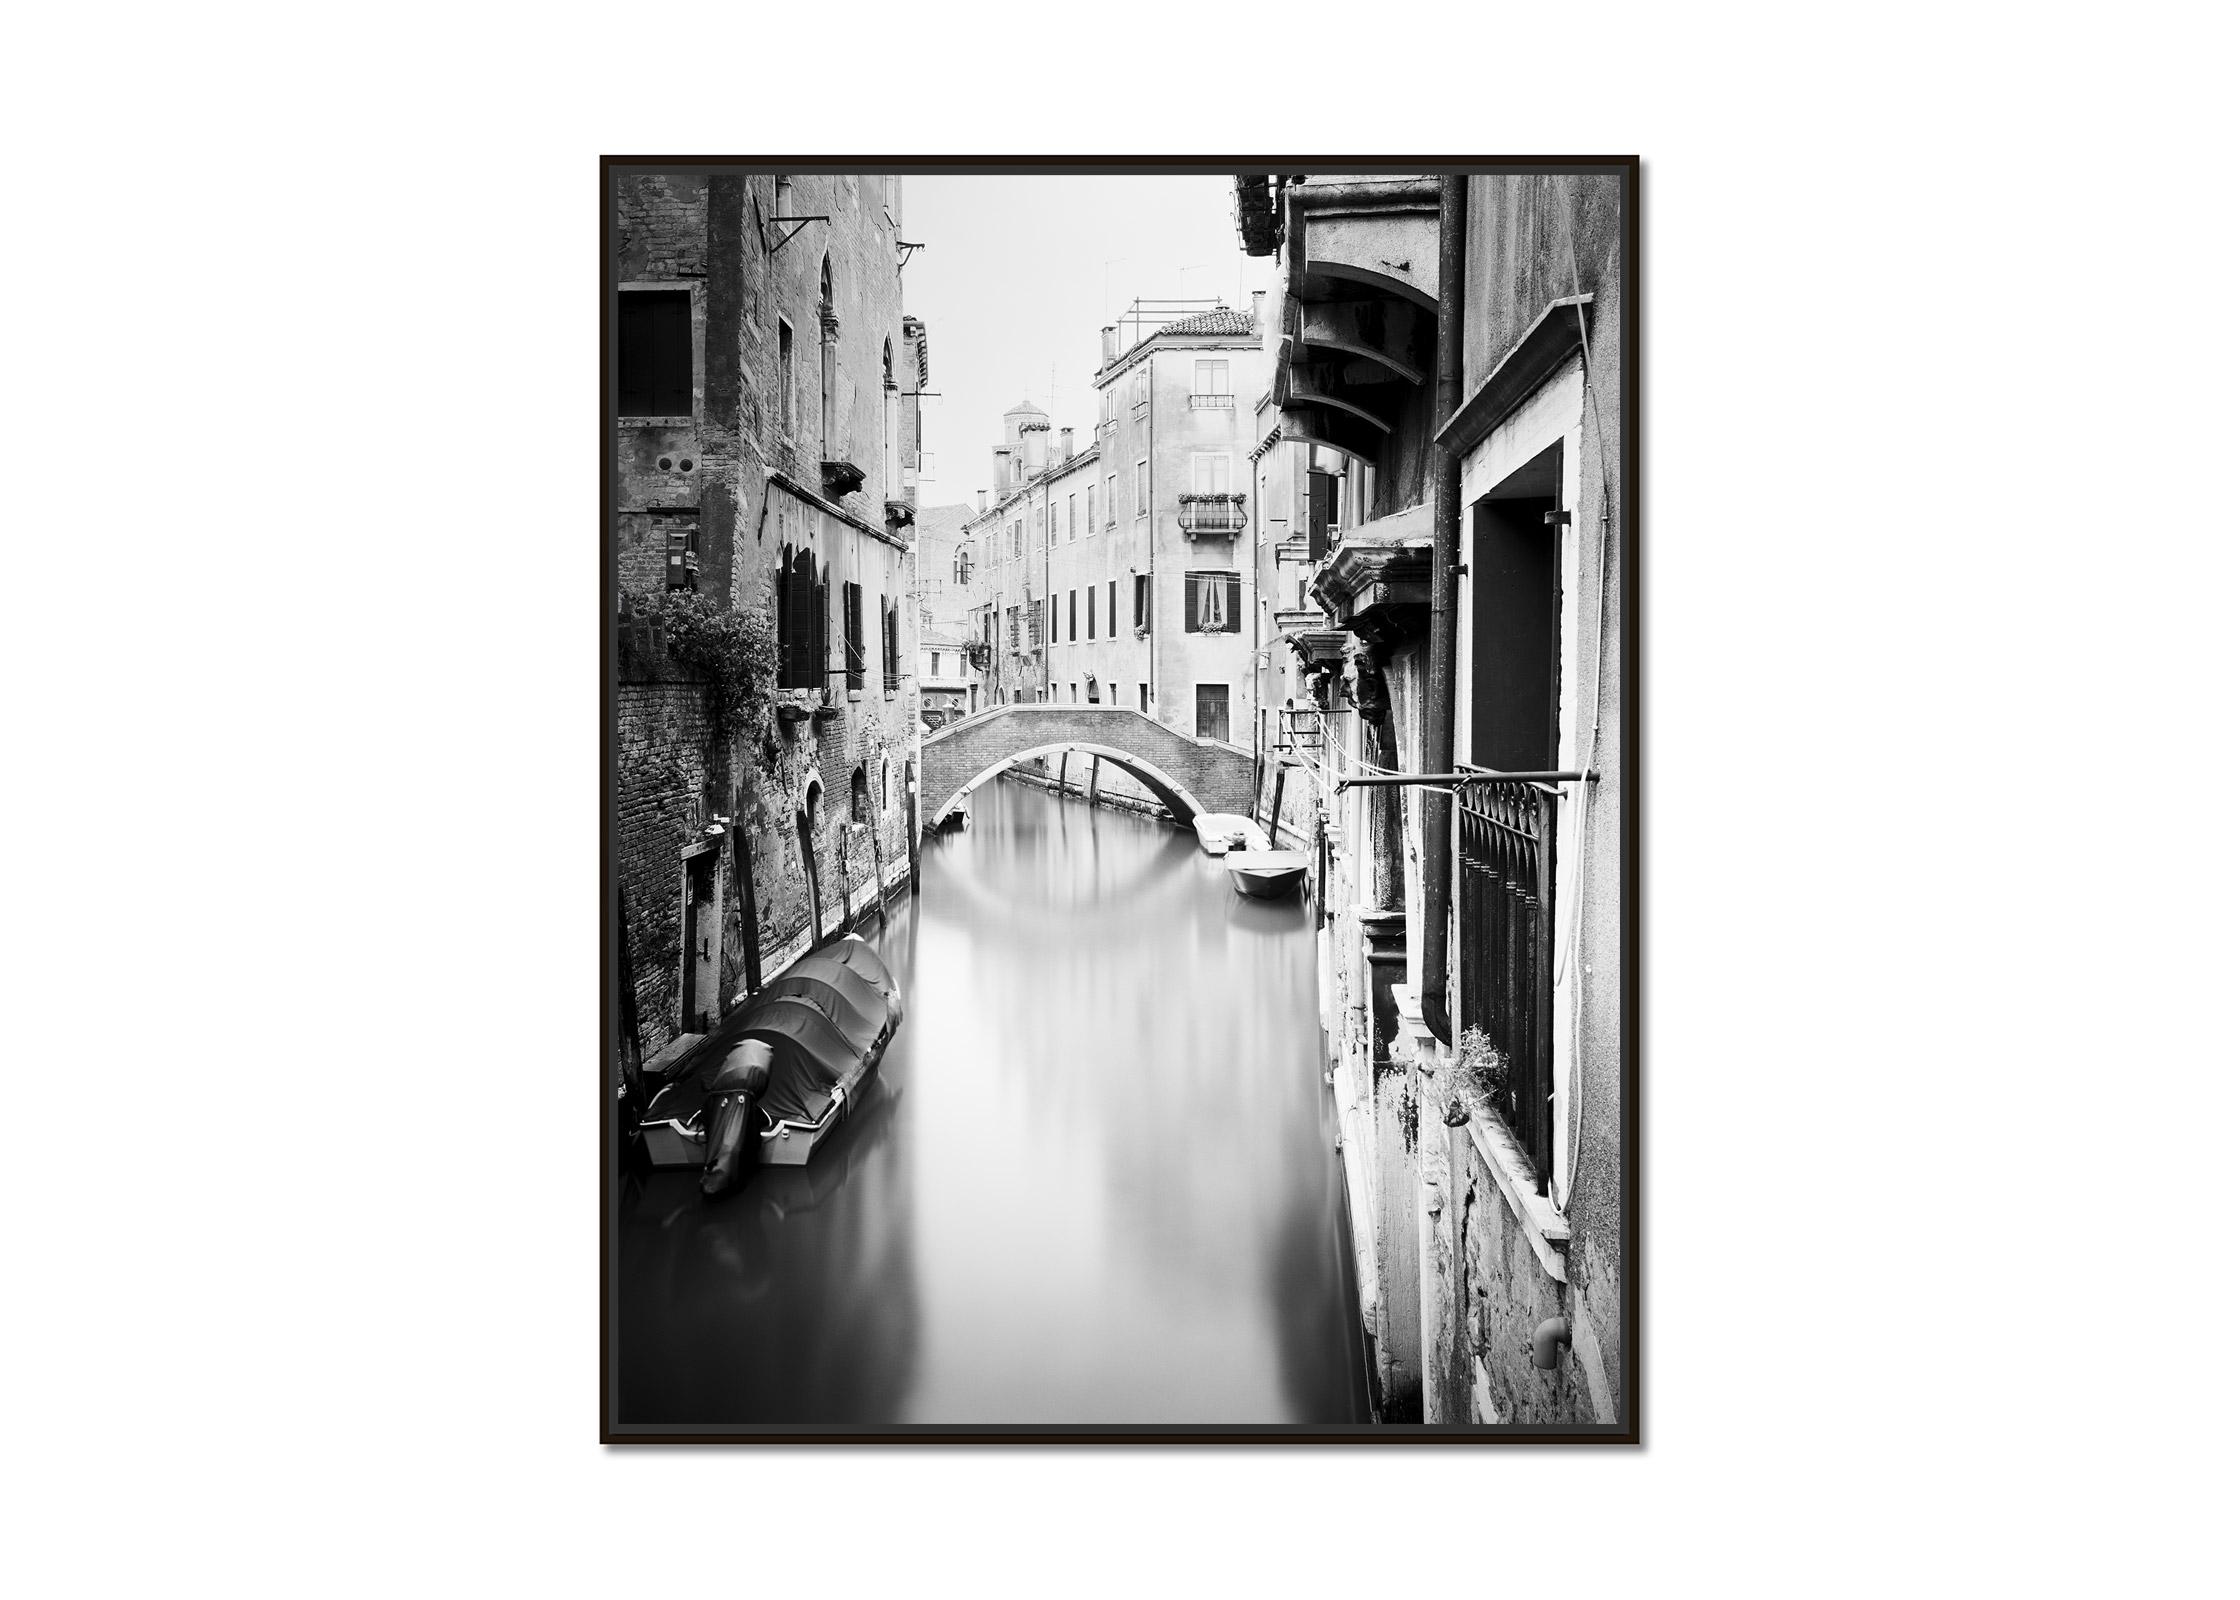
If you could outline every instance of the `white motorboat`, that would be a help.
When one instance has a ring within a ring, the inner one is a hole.
[[[1202,848],[1209,854],[1223,855],[1234,849],[1268,849],[1268,839],[1252,819],[1242,814],[1208,812],[1197,815],[1192,822]]]

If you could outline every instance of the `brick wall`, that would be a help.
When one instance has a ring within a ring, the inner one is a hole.
[[[1246,752],[1180,735],[1132,711],[1080,706],[1020,705],[970,720],[926,737],[922,746],[926,777],[927,823],[959,787],[1005,756],[1052,743],[1098,744],[1137,755],[1189,790],[1205,810],[1243,812],[1250,802],[1253,761]]]
[[[722,604],[771,608],[779,549],[813,547],[829,578],[836,664],[842,583],[863,585],[868,685],[858,702],[835,695],[836,718],[784,722],[772,743],[711,747],[702,689],[669,682],[675,666],[633,635],[622,653],[623,876],[635,926],[641,1029],[651,1047],[671,1037],[677,996],[679,853],[708,815],[731,815],[742,831],[754,884],[755,929],[743,928],[729,841],[721,853],[724,998],[742,986],[748,937],[757,941],[766,975],[810,934],[808,885],[796,821],[813,773],[825,791],[815,849],[826,934],[842,916],[840,870],[852,772],[860,762],[878,799],[882,758],[893,765],[892,805],[879,808],[879,851],[889,870],[908,855],[902,767],[914,757],[917,699],[912,679],[890,700],[878,678],[879,604],[900,601],[904,672],[916,664],[916,607],[910,603],[910,553],[770,483],[772,468],[821,493],[821,459],[847,459],[867,474],[863,487],[836,500],[850,516],[884,527],[888,423],[882,347],[893,341],[898,383],[917,389],[916,358],[903,334],[901,290],[877,184],[846,176],[796,175],[790,211],[827,216],[777,250],[775,179],[768,174],[708,177],[626,177],[616,193],[616,271],[620,282],[676,284],[693,294],[695,416],[617,429],[616,580],[625,593],[663,588],[671,522],[688,518],[700,541],[700,593]],[[819,428],[822,339],[818,268],[831,259],[837,328],[832,436]],[[847,875],[860,887],[872,874],[871,832],[859,825],[846,840]],[[780,393],[779,317],[793,329],[793,423]]]
[[[626,905],[625,951],[635,977],[640,1043],[649,1054],[675,1036],[679,993],[681,852],[697,831],[711,731],[701,689],[693,684],[624,684],[617,689],[617,870]]]
[[[699,276],[706,271],[705,179],[672,175],[627,175],[620,180],[617,246],[624,279]]]

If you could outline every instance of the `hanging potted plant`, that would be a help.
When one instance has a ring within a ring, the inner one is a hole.
[[[1508,1061],[1481,1028],[1473,1026],[1461,1030],[1449,1070],[1444,1120],[1448,1126],[1463,1126],[1476,1116],[1493,1115],[1508,1086]]]

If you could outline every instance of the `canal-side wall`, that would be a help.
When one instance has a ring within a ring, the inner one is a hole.
[[[637,1004],[639,1047],[647,1054],[745,997],[753,952],[767,977],[872,901],[872,877],[905,874],[914,830],[908,799],[918,760],[917,608],[907,507],[915,502],[915,455],[900,394],[926,387],[925,329],[903,313],[891,193],[878,177],[814,174],[779,176],[622,173],[614,181],[617,370],[683,354],[622,312],[634,296],[683,297],[689,308],[690,390],[648,386],[665,415],[617,417],[614,460],[619,776],[617,871],[625,896],[622,957]],[[726,739],[713,728],[707,686],[672,660],[644,613],[667,603],[774,618],[780,561],[810,551],[825,598],[826,656],[816,686],[776,689],[782,718]],[[687,887],[695,870],[714,883],[712,971],[695,970],[693,1018],[682,1017],[683,971],[701,934],[686,938]],[[851,686],[843,663],[848,585],[857,585],[862,649]],[[883,619],[892,613],[897,681],[885,681]],[[788,240],[779,214],[824,218]],[[628,327],[645,347],[622,349]]]

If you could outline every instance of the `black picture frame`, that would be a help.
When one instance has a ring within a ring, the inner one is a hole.
[[[605,155],[598,161],[600,503],[598,509],[601,816],[595,923],[602,992],[592,1095],[600,1179],[598,1437],[603,1444],[1363,1444],[1639,1445],[1643,1438],[1643,1187],[1641,1020],[1642,619],[1642,162],[1639,156],[1304,156],[1114,157]],[[1620,1328],[1624,1347],[1611,1425],[1370,1424],[1345,1427],[1270,1425],[831,1426],[631,1425],[618,1419],[616,1242],[618,1107],[613,1087],[620,985],[617,980],[617,657],[615,271],[616,182],[624,174],[648,171],[679,173],[1107,174],[1227,175],[1264,172],[1526,176],[1605,175],[1619,179],[1622,298],[1617,325],[1622,384],[1615,562],[1619,580],[1620,818],[1618,829],[1620,948],[1624,965],[1616,1023],[1619,1057]]]

